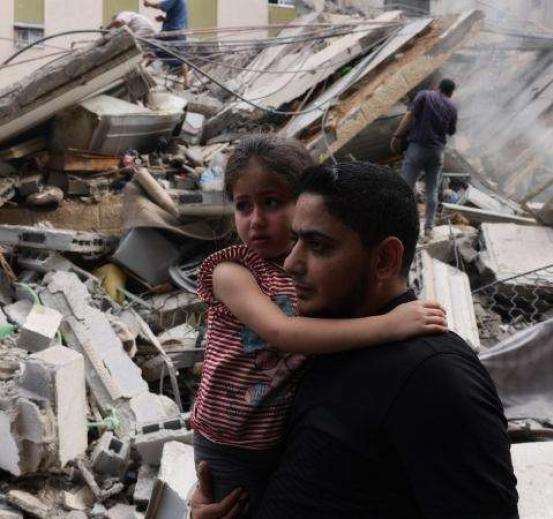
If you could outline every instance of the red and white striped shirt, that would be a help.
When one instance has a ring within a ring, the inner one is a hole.
[[[282,353],[272,348],[252,330],[240,323],[223,303],[215,299],[212,282],[213,271],[219,263],[232,262],[241,264],[251,272],[263,292],[267,295],[288,315],[297,315],[297,295],[291,279],[280,266],[270,263],[244,245],[227,248],[212,255],[205,260],[200,270],[198,281],[198,295],[208,305],[207,322],[207,341],[201,382],[192,415],[193,428],[215,443],[257,450],[268,449],[275,446],[281,440],[285,420],[292,403],[304,356]]]

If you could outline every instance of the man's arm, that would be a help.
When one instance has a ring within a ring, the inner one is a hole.
[[[173,6],[176,0],[164,0],[156,1],[144,0],[143,4],[146,8],[147,7],[158,9],[163,11],[166,12]]]
[[[518,519],[516,483],[510,456],[510,444],[501,405],[487,372],[474,360],[455,354],[439,354],[425,361],[411,376],[392,407],[385,424],[385,429],[402,462],[413,496],[424,519],[464,519],[471,517],[482,519]]]

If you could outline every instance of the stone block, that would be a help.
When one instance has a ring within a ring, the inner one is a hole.
[[[18,347],[31,352],[35,352],[44,350],[50,346],[59,328],[62,319],[62,315],[54,309],[48,308],[35,303],[32,307],[23,324],[20,336],[17,343]]]
[[[83,454],[88,446],[87,435],[87,407],[85,383],[84,361],[82,355],[64,346],[55,346],[31,355],[29,362],[40,362],[47,368],[53,390],[53,406],[57,421],[58,441],[57,460],[62,467],[69,461]]]
[[[22,300],[8,305],[4,307],[4,311],[8,318],[11,322],[20,326],[23,326],[29,313],[30,313],[33,306],[32,302],[26,300]]]
[[[130,443],[119,439],[114,436],[113,432],[107,431],[101,437],[97,443],[91,457],[91,464],[94,471],[98,473],[120,477],[123,475],[127,467],[130,453]]]

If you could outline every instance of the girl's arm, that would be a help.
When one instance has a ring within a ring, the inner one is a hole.
[[[227,306],[236,318],[276,349],[287,352],[308,354],[319,353],[331,353],[403,339],[414,336],[447,332],[445,313],[437,303],[425,303],[416,301],[398,306],[393,312],[380,316],[352,319],[328,319],[289,317],[266,295],[262,292],[252,274],[244,267],[238,264],[228,262],[217,265],[213,273],[213,287],[216,298]]]

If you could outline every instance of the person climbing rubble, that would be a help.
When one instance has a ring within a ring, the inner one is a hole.
[[[439,183],[443,166],[444,150],[448,137],[456,133],[458,111],[451,99],[456,87],[455,81],[448,79],[443,79],[436,90],[424,90],[418,93],[414,100],[412,105],[403,118],[391,141],[391,147],[393,151],[400,152],[401,146],[401,141],[407,138],[408,145],[402,167],[401,176],[413,189],[421,172],[424,172],[426,199],[425,238],[431,237],[437,207]]]

